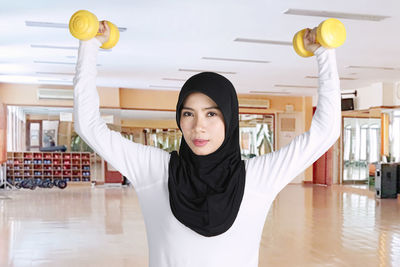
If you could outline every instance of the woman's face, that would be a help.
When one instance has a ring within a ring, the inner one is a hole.
[[[206,95],[201,93],[195,92],[186,97],[181,111],[180,124],[183,136],[190,149],[197,155],[207,155],[216,151],[223,143],[225,136],[225,127],[223,115],[214,101]]]

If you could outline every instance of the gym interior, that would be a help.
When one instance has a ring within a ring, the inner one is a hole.
[[[136,193],[130,181],[85,143],[75,130],[73,86],[79,42],[69,24],[72,15],[79,10],[88,10],[102,20],[109,20],[116,25],[112,47],[100,48],[97,63],[97,86],[101,116],[107,126],[133,142],[156,147],[169,152],[179,149],[182,134],[176,123],[175,110],[180,88],[191,75],[204,71],[218,72],[231,80],[237,91],[239,102],[240,145],[242,158],[247,159],[276,151],[310,128],[318,100],[318,71],[315,57],[301,57],[293,47],[293,36],[302,29],[316,27],[329,18],[338,18],[346,27],[346,41],[335,49],[341,86],[341,136],[331,148],[280,192],[269,212],[264,228],[259,254],[259,266],[400,266],[400,101],[400,38],[397,33],[400,22],[400,3],[393,1],[320,1],[310,0],[300,1],[213,2],[208,0],[196,3],[173,0],[164,2],[152,1],[143,2],[129,1],[83,3],[75,0],[46,3],[23,0],[2,5],[0,21],[2,35],[0,49],[0,266],[148,266],[148,252],[145,225]]]

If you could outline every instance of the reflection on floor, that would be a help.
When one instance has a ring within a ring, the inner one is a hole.
[[[144,224],[136,196],[132,188],[94,188],[70,187],[63,191],[57,189],[29,191],[25,190],[0,192],[0,266],[97,266],[147,266],[147,248]],[[375,199],[373,191],[347,186],[313,186],[289,185],[280,194],[272,206],[265,225],[260,250],[260,266],[400,266],[400,199]]]

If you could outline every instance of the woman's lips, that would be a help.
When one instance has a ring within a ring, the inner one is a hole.
[[[193,142],[195,146],[200,147],[204,146],[209,142],[208,140],[200,139],[194,139]]]

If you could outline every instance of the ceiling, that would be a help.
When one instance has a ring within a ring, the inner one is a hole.
[[[110,1],[45,1],[19,0],[2,2],[0,12],[0,82],[58,85],[72,83],[79,41],[72,37],[66,27],[71,16],[76,10],[85,9],[91,11],[101,20],[106,19],[127,30],[121,33],[119,43],[110,51],[99,51],[97,85],[128,88],[168,90],[178,90],[188,78],[200,70],[220,72],[232,81],[239,93],[249,93],[253,91],[292,95],[315,95],[317,90],[317,66],[314,58],[300,58],[290,45],[277,45],[253,42],[234,41],[240,38],[290,43],[295,33],[303,28],[316,26],[330,15],[310,16],[283,14],[289,9],[295,9],[353,14],[353,18],[340,18],[347,28],[347,39],[344,45],[337,49],[337,60],[342,89],[358,89],[377,82],[396,82],[400,80],[400,0],[328,0],[237,1],[233,0],[211,1],[157,0],[135,1],[118,0]],[[380,21],[355,19],[354,15],[368,15],[383,16]],[[27,26],[37,22],[55,27]]]

